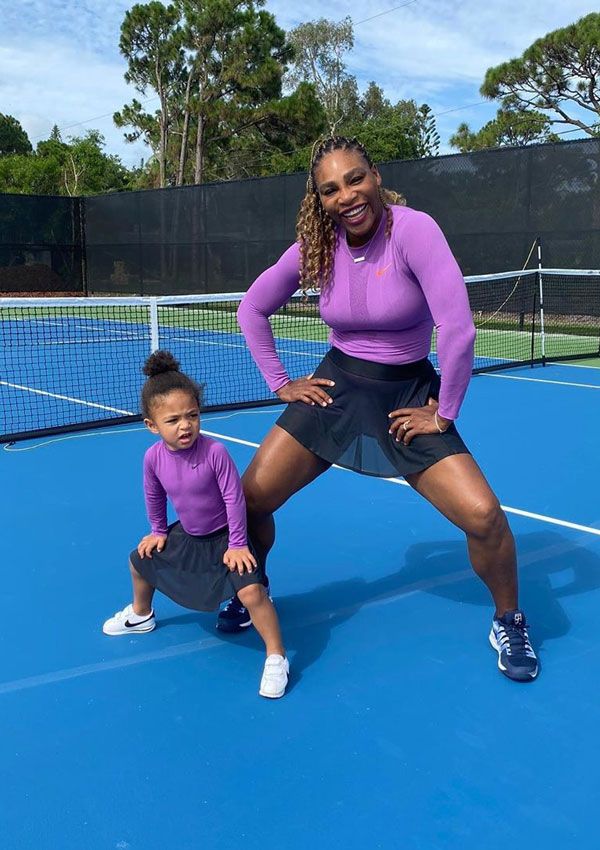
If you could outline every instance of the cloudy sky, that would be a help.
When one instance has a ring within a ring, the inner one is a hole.
[[[592,0],[556,0],[548,6],[532,0],[402,0],[364,0],[360,5],[330,0],[326,7],[317,0],[292,3],[287,0],[267,0],[266,8],[274,14],[279,25],[287,30],[302,22],[325,16],[337,21],[349,14],[355,23],[355,48],[347,57],[348,70],[356,76],[361,90],[373,79],[383,88],[389,99],[410,98],[429,104],[436,115],[444,151],[448,152],[447,139],[464,120],[475,130],[492,117],[498,106],[482,101],[478,91],[487,68],[518,55],[538,37],[596,10]],[[149,155],[143,144],[126,144],[122,132],[113,126],[112,114],[137,94],[122,78],[127,66],[118,49],[120,27],[125,11],[134,3],[123,0],[0,0],[0,112],[17,117],[34,143],[46,137],[55,123],[67,138],[94,127],[107,138],[107,152],[117,154],[130,167]],[[157,100],[148,100],[148,108],[155,106]]]

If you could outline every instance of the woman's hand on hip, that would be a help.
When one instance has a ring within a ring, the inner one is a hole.
[[[312,405],[316,404],[325,407],[333,401],[327,392],[323,387],[333,387],[336,383],[328,379],[318,378],[313,378],[311,374],[289,382],[276,391],[276,395],[283,401],[287,403],[299,401]]]
[[[438,410],[438,402],[430,397],[427,405],[419,408],[404,408],[392,411],[389,415],[390,422],[389,433],[393,435],[396,441],[409,445],[415,436],[429,434],[438,434],[446,431],[453,422],[439,415]]]

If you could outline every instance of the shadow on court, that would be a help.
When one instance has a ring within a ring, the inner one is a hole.
[[[418,593],[432,594],[462,604],[486,607],[492,616],[492,604],[488,590],[470,569],[465,543],[460,541],[436,541],[414,545],[398,556],[398,561],[404,560],[404,566],[395,572],[372,581],[356,578],[324,584],[305,593],[275,596],[287,648],[293,659],[293,678],[290,689],[299,683],[303,672],[319,659],[329,643],[333,630],[347,621],[364,608],[391,604],[404,597]],[[600,588],[600,556],[586,547],[555,532],[541,532],[516,536],[520,567],[521,604],[527,615],[536,647],[541,649],[545,640],[560,638],[569,632],[570,622],[560,602],[562,598],[594,591]],[[208,634],[215,635],[215,615],[186,612],[160,620],[160,628],[197,621]],[[262,651],[262,643],[253,629],[242,634],[224,635],[222,639],[256,651]],[[271,577],[277,594],[277,570]],[[395,632],[389,639],[397,639],[399,633]],[[424,621],[423,629],[432,628]]]
[[[545,640],[560,638],[569,632],[570,622],[560,602],[562,598],[588,593],[600,589],[600,556],[589,547],[576,540],[570,540],[557,532],[548,531],[515,536],[519,565],[520,603],[532,628],[532,634],[537,648],[541,648]],[[465,564],[466,550],[462,543],[453,541],[444,543],[418,544],[409,549],[406,556],[407,570],[404,574],[413,574],[423,570],[430,575],[437,575],[449,567],[458,571]],[[428,588],[427,592],[455,601],[473,605],[490,606],[490,596],[482,582],[466,577],[449,583]],[[582,535],[587,543],[590,537]]]

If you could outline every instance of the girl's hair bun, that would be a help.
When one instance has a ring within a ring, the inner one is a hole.
[[[170,352],[162,350],[158,350],[148,357],[143,367],[143,373],[148,377],[153,377],[157,375],[169,372],[180,372],[179,363]]]

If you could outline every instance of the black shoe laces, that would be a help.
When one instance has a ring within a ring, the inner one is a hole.
[[[506,650],[507,654],[513,657],[517,656],[536,657],[529,640],[527,629],[524,625],[519,626],[514,624],[508,624],[500,623],[500,627],[499,642],[502,649]]]

